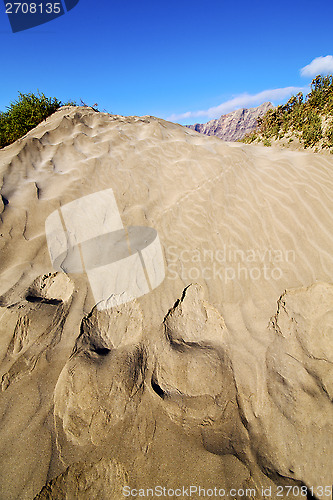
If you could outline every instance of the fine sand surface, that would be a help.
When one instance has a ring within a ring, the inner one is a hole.
[[[159,486],[173,489],[192,486],[206,488],[224,489],[230,499],[303,498],[307,486],[314,498],[327,498],[327,488],[333,484],[333,259],[332,254],[333,158],[306,152],[283,151],[222,141],[156,118],[110,116],[87,108],[62,108],[22,139],[0,151],[0,371],[0,499],[123,499],[123,487],[143,489]],[[111,309],[97,310],[86,274],[56,273],[51,263],[45,232],[45,219],[58,208],[79,198],[112,188],[124,226],[147,226],[156,229],[163,249],[166,275],[164,281],[150,293]],[[203,498],[194,489],[191,498]]]

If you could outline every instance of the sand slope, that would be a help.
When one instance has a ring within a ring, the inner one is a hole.
[[[1,218],[0,241],[0,294],[1,416],[0,425],[1,499],[32,499],[47,484],[39,498],[122,498],[122,484],[144,489],[158,484],[172,488],[189,485],[224,488],[255,488],[255,498],[266,498],[263,489],[271,487],[273,499],[278,485],[313,487],[316,498],[324,498],[319,487],[332,484],[333,397],[332,290],[332,215],[333,159],[309,153],[282,151],[221,141],[153,117],[116,117],[83,108],[62,108],[18,142],[0,151]],[[124,305],[104,311],[97,311],[86,275],[54,273],[46,244],[45,220],[54,210],[80,197],[112,187],[124,225],[154,227],[158,232],[165,258],[166,276],[162,284],[150,293]],[[294,497],[283,492],[284,498],[302,498],[294,489]],[[234,498],[246,497],[236,492]]]

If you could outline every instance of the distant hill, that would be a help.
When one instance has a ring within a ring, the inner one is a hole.
[[[266,102],[258,107],[246,109],[245,108],[239,109],[233,112],[223,115],[218,119],[212,120],[203,124],[187,125],[187,127],[207,135],[214,135],[225,141],[236,141],[241,139],[246,135],[253,131],[258,126],[258,118],[263,117],[267,111],[273,108],[273,106],[270,102]]]
[[[311,91],[305,96],[301,93],[291,97],[286,104],[268,110],[266,114],[258,119],[258,127],[243,138],[241,142],[252,143],[262,143],[266,146],[276,145],[285,147],[289,147],[293,149],[310,148],[315,152],[326,151],[333,153],[333,75],[323,76],[318,75],[311,83]]]

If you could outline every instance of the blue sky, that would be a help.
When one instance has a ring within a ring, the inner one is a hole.
[[[333,74],[333,4],[332,0],[265,2],[261,0],[243,1],[170,0],[166,2],[146,0],[101,0],[97,2],[80,0],[77,6],[64,15],[44,25],[13,34],[2,2],[0,5],[0,37],[1,49],[0,84],[0,110],[4,111],[9,102],[17,98],[18,92],[34,92],[38,89],[48,96],[55,96],[62,101],[82,99],[90,105],[97,103],[100,110],[123,115],[153,115],[183,123],[204,122],[240,107],[255,106],[268,99],[278,105],[300,89],[306,90],[315,71]],[[301,69],[310,65],[301,75]]]

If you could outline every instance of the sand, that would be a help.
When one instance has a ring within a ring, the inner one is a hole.
[[[231,498],[302,498],[300,487],[310,488],[316,498],[328,498],[320,488],[333,484],[333,407],[332,259],[333,158],[306,152],[273,149],[222,141],[153,117],[117,117],[84,108],[61,108],[22,139],[0,151],[1,212],[0,247],[0,300],[1,412],[0,429],[0,499],[65,498],[125,498],[123,487],[143,489],[160,485],[167,488],[196,487],[225,489]],[[123,226],[146,226],[157,230],[163,253],[166,278],[148,293],[109,309],[99,310],[86,273],[61,273],[52,267],[44,225],[48,216],[72,201],[112,188]],[[193,489],[192,498],[201,498]]]

